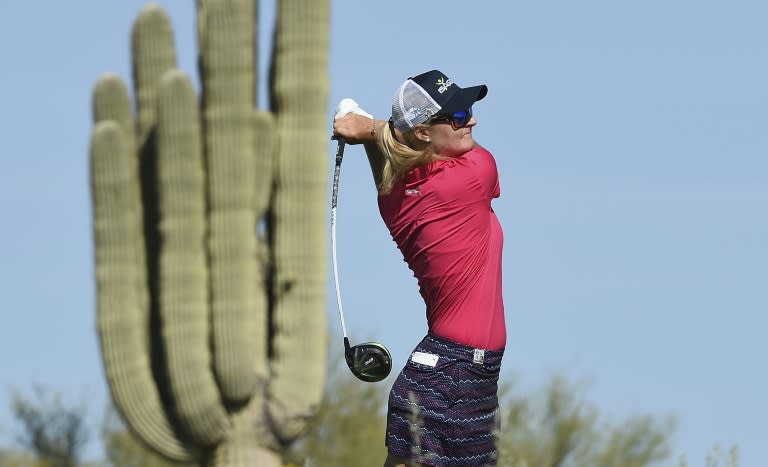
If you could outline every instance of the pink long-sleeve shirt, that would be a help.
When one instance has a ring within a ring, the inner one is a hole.
[[[426,313],[429,331],[437,335],[468,346],[493,350],[505,348],[506,332],[502,288],[502,260],[503,234],[501,226],[491,206],[492,199],[499,197],[500,191],[496,163],[491,153],[481,147],[477,146],[459,157],[436,161],[413,170],[389,194],[379,195],[378,202],[381,215],[399,249],[418,281],[420,292],[426,304]]]

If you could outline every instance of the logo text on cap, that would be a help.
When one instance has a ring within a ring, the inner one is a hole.
[[[453,83],[450,79],[447,79],[443,77],[437,80],[436,84],[438,87],[437,91],[441,94],[445,92]]]

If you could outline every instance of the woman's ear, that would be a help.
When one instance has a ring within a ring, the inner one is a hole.
[[[431,139],[429,135],[429,127],[425,125],[418,125],[413,128],[413,133],[416,138],[422,142],[429,143]]]

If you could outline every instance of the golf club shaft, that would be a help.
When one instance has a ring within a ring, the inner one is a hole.
[[[342,305],[339,282],[337,254],[336,223],[337,199],[341,165],[346,142],[344,138],[339,138],[336,155],[332,191],[331,220],[332,256],[335,288],[337,303],[343,334],[345,341],[348,346],[348,341]]]

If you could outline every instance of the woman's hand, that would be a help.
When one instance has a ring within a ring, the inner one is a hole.
[[[346,113],[348,114],[334,120],[333,127],[333,132],[332,139],[338,139],[342,137],[346,139],[347,143],[352,144],[370,143],[375,141],[375,134],[374,125],[378,126],[373,118],[353,113]]]
[[[373,142],[376,122],[373,116],[364,110],[352,98],[344,98],[338,103],[334,117],[334,131],[331,139],[345,138],[349,144],[358,144],[362,143]]]

